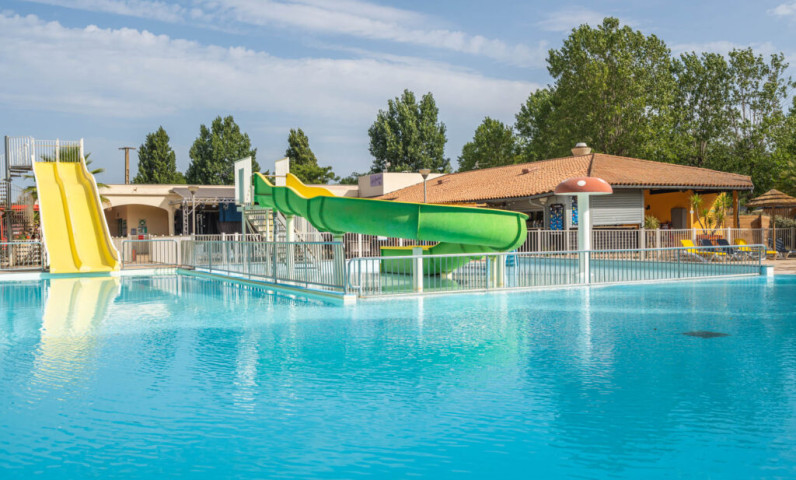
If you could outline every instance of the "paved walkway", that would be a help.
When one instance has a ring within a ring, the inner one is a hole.
[[[796,256],[792,255],[791,254],[791,258],[774,260],[768,259],[763,263],[766,265],[773,265],[775,269],[775,274],[792,274],[796,275]]]

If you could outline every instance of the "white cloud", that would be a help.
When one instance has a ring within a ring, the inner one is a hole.
[[[9,106],[113,117],[134,118],[156,117],[172,113],[203,110],[275,113],[358,122],[373,118],[386,99],[398,95],[405,87],[418,92],[432,91],[441,107],[455,115],[478,117],[489,114],[511,116],[535,85],[524,82],[495,79],[444,64],[403,57],[390,60],[366,58],[341,60],[322,58],[286,59],[244,48],[224,48],[131,29],[67,28],[56,22],[46,22],[34,16],[24,17],[0,14],[0,66],[4,72],[0,103]]]
[[[332,2],[316,0],[226,0],[222,2],[215,0],[195,0],[195,7],[188,10],[178,5],[148,0],[28,0],[64,7],[154,19],[171,22],[193,22],[215,27],[228,22],[248,25],[300,29],[304,31],[329,35],[341,35],[372,40],[381,40],[405,44],[435,48],[490,58],[508,64],[526,67],[538,67],[543,66],[547,46],[543,43],[532,46],[521,44],[512,45],[497,39],[492,39],[459,31],[433,27],[434,21],[426,16],[412,11],[379,5],[357,0],[343,0]]]
[[[796,2],[792,2],[790,3],[783,3],[772,9],[768,10],[768,13],[776,16],[783,17],[796,16]]]
[[[547,31],[569,33],[572,29],[584,24],[595,26],[602,24],[604,18],[608,15],[584,8],[575,7],[568,8],[553,12],[547,15],[545,19],[536,24],[541,28]]]
[[[152,19],[167,22],[181,22],[190,12],[182,6],[159,1],[141,0],[27,0],[32,2],[75,9],[109,13],[120,15]]]
[[[779,52],[771,42],[767,42],[746,44],[741,44],[729,41],[711,41],[713,42],[695,43],[690,43],[674,44],[671,48],[673,54],[678,55],[683,53],[694,52],[698,53],[707,52],[725,54],[734,49],[743,49],[751,47],[757,54],[761,54],[767,56]]]

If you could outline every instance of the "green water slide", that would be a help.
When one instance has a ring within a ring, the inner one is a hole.
[[[399,202],[343,197],[336,196],[325,188],[306,186],[295,176],[288,174],[285,187],[276,187],[260,173],[253,176],[254,190],[254,202],[266,208],[273,208],[285,214],[302,216],[320,231],[336,234],[354,233],[438,242],[435,246],[422,247],[425,255],[484,253],[514,250],[524,243],[527,234],[525,221],[528,217],[521,213],[493,209]],[[462,257],[460,261],[424,261],[425,274],[447,273],[476,257]],[[383,261],[381,267],[384,271],[407,272],[405,260],[396,259],[395,261]],[[411,247],[382,247],[382,256],[406,256],[412,253]]]

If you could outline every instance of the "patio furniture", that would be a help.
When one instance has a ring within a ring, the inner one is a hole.
[[[685,253],[687,257],[703,262],[718,260],[720,255],[727,257],[724,253],[697,248],[691,239],[681,239],[680,241],[683,247],[686,247]]]
[[[738,245],[741,252],[746,253],[751,257],[756,258],[758,257],[758,252],[750,247],[746,241],[742,239],[736,240],[736,245]],[[766,250],[764,255],[776,256],[777,252],[773,250]]]
[[[784,258],[789,258],[791,254],[796,254],[796,251],[787,249],[784,244],[784,241],[781,239],[777,239],[775,243],[776,257],[786,259]]]
[[[728,258],[735,260],[742,260],[751,256],[746,252],[741,252],[740,249],[733,246],[724,238],[720,238],[716,240],[719,247],[725,247],[721,250],[728,255]]]

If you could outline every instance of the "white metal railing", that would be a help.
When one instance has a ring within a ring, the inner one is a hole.
[[[189,241],[183,241],[181,265],[212,273],[220,273],[267,281],[277,284],[299,286],[342,292],[345,285],[345,262],[342,242],[246,242],[224,241]]]
[[[235,233],[227,234],[224,233],[220,234],[200,234],[181,237],[183,238],[198,241],[247,241],[252,242],[265,241],[265,237],[263,234],[255,233],[251,233],[244,235],[240,233]]]
[[[122,240],[120,249],[123,268],[129,268],[135,266],[176,266],[179,264],[178,247],[178,241],[173,239],[145,239],[143,240]]]
[[[592,251],[526,252],[444,255],[413,255],[402,257],[385,256],[353,259],[348,262],[347,290],[362,297],[385,295],[527,288],[685,279],[694,278],[759,274],[763,247],[758,245],[741,248],[713,247],[613,250]],[[584,263],[588,259],[589,274],[586,278]]]
[[[42,244],[38,241],[22,241],[20,242],[0,242],[0,271],[13,270],[42,270],[46,265],[46,258]]]
[[[596,229],[592,231],[592,246],[598,250],[617,250],[643,248],[665,248],[682,246],[681,240],[691,240],[696,242],[701,239],[726,239],[731,244],[743,239],[748,244],[764,244],[771,247],[775,244],[772,238],[773,229],[746,229],[721,228],[707,231],[700,229]],[[518,252],[571,251],[577,250],[577,230],[546,230],[530,229],[524,244],[518,248]],[[796,249],[796,228],[776,229],[776,239],[791,249]]]
[[[80,162],[83,155],[83,145],[82,140],[73,141],[56,139],[52,140],[35,139],[31,137],[6,137],[8,149],[8,165],[10,170],[31,170],[34,162]]]

